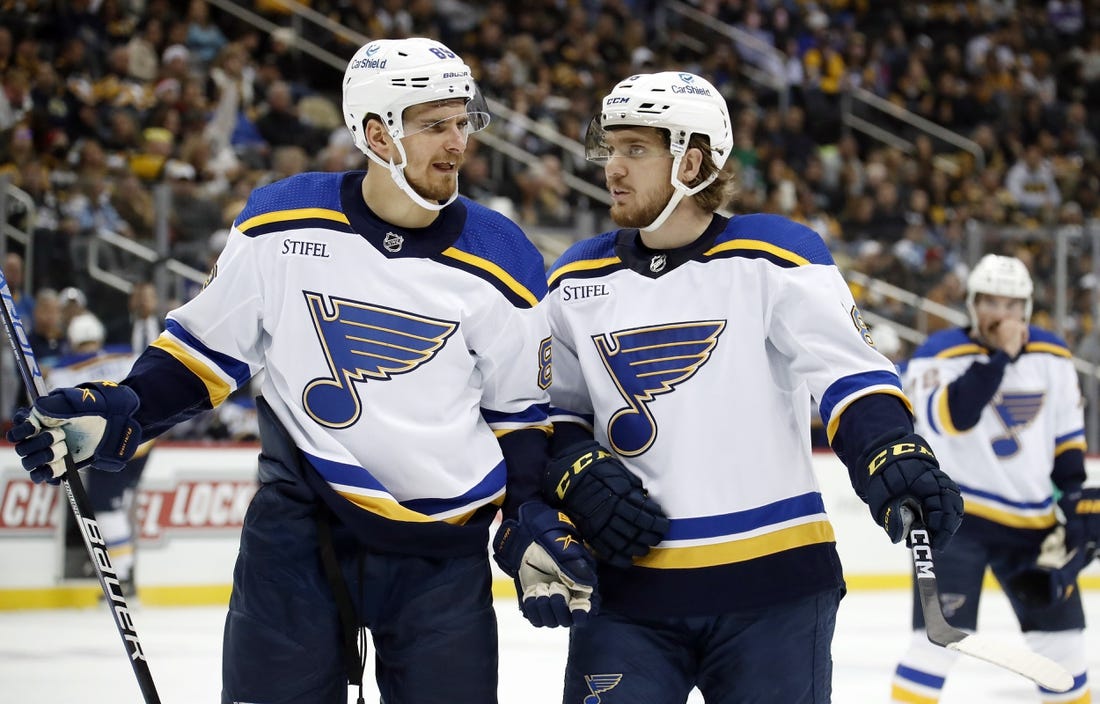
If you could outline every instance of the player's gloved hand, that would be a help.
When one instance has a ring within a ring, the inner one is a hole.
[[[658,504],[649,497],[640,480],[611,453],[593,440],[567,447],[548,464],[543,486],[544,495],[557,500],[562,508],[576,523],[581,534],[599,558],[613,566],[629,567],[635,557],[643,556],[663,539],[669,528],[669,521]]]
[[[598,596],[595,591],[597,581],[595,560],[580,540],[573,525],[563,513],[537,501],[529,501],[520,506],[517,519],[504,520],[493,539],[494,559],[507,574],[514,578],[521,612],[536,627],[570,626],[585,623],[598,609]]]
[[[1064,526],[1057,526],[1044,539],[1039,556],[1034,564],[1009,577],[1006,587],[1009,592],[1026,605],[1033,607],[1047,607],[1067,599],[1075,592],[1078,573],[1092,560],[1093,550],[1084,546],[1067,550],[1067,533]]]
[[[1088,487],[1090,488],[1078,487],[1064,492],[1058,503],[1064,517],[1065,541],[1066,549],[1071,551],[1079,547],[1089,552],[1089,560],[1100,544],[1100,488]]]
[[[876,446],[862,457],[856,471],[864,471],[868,473],[864,498],[875,521],[885,529],[891,541],[897,543],[906,537],[906,528],[900,508],[903,503],[915,504],[919,509],[933,548],[939,550],[945,547],[960,525],[963,514],[963,501],[956,483],[940,469],[936,458],[925,440],[917,434],[911,433]]]
[[[138,397],[132,389],[109,382],[88,382],[77,387],[57,389],[35,401],[33,407],[20,409],[13,417],[13,425],[5,437],[12,443],[35,484],[60,478],[66,470],[65,455],[70,456],[76,469],[92,464],[95,468],[110,471],[119,471],[133,455],[141,441],[140,427],[133,417],[139,406]]]

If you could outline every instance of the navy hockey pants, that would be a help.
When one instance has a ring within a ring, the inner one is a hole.
[[[585,626],[571,628],[563,704],[683,704],[694,686],[699,688],[708,704],[825,704],[830,701],[832,668],[831,646],[837,611],[844,590],[836,589],[787,604],[708,617],[632,619],[604,609]]]
[[[1039,551],[1039,544],[1030,550],[1022,546],[992,546],[971,538],[961,532],[955,535],[945,551],[935,553],[936,575],[944,614],[948,622],[957,628],[976,630],[983,579],[987,565],[1003,588],[1010,576],[1034,563]],[[1036,631],[1052,632],[1085,628],[1085,622],[1079,588],[1069,598],[1057,604],[1043,608],[1026,606],[1005,590],[1023,632]],[[915,631],[924,629],[924,620],[914,583],[913,590],[913,624]]]
[[[349,691],[338,616],[332,590],[324,574],[318,547],[315,498],[306,495],[300,483],[278,482],[262,484],[246,515],[224,633],[222,704],[347,704]],[[383,704],[495,704],[497,679],[497,629],[491,594],[491,574],[486,554],[447,559],[432,559],[364,551],[340,524],[333,522],[333,545],[361,623],[370,629],[374,645],[377,682]]]

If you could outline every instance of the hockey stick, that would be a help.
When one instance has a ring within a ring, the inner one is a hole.
[[[942,611],[929,536],[918,509],[904,504],[901,508],[903,521],[910,540],[914,571],[927,637],[934,644],[977,658],[1027,677],[1047,690],[1063,692],[1073,689],[1074,677],[1059,664],[1025,647],[1007,643],[995,638],[957,629],[947,623]]]
[[[106,546],[83,485],[70,457],[66,455],[65,460],[67,471],[61,476],[61,482],[108,604],[111,605],[116,627],[125,647],[146,704],[160,704],[160,700],[118,578],[107,551]],[[4,300],[0,316],[25,388],[32,399],[45,395],[47,391],[44,379],[15,308],[11,291],[5,276],[0,270],[0,296]]]

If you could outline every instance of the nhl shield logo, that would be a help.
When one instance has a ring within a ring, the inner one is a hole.
[[[392,232],[387,232],[383,241],[383,245],[386,250],[394,253],[398,252],[403,248],[404,237],[391,231]]]
[[[663,271],[667,263],[666,255],[662,254],[657,254],[652,257],[650,263],[649,268],[651,272],[656,273]]]

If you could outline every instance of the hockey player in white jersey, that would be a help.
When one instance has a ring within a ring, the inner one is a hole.
[[[468,65],[437,40],[413,38],[368,42],[349,61],[343,83],[343,112],[355,143],[371,160],[368,172],[300,174],[256,190],[236,220],[208,283],[196,298],[168,314],[166,329],[119,386],[91,383],[50,393],[10,432],[25,465],[38,481],[57,472],[65,451],[80,465],[117,468],[143,439],[220,402],[261,370],[259,488],[246,516],[224,637],[222,702],[342,704],[362,672],[361,627],[372,633],[381,702],[421,704],[496,702],[497,635],[487,551],[488,527],[500,508],[505,518],[494,543],[499,563],[517,579],[523,613],[537,625],[572,625],[593,610],[594,562],[565,516],[540,499],[539,482],[546,467],[550,332],[540,302],[547,290],[542,256],[512,221],[458,195],[458,176],[469,137],[490,119]]]
[[[128,596],[135,593],[136,536],[132,521],[137,489],[155,441],[151,440],[142,444],[119,472],[94,472],[84,476],[87,495],[124,593]],[[46,380],[50,389],[69,387],[88,379],[118,382],[127,376],[137,356],[130,346],[116,345],[105,347],[106,331],[101,321],[90,311],[74,317],[69,323],[66,336],[70,348],[47,373]],[[70,512],[62,512],[65,553],[63,572],[64,577],[94,577],[95,573],[81,535]]]
[[[1076,586],[1077,573],[1088,563],[1100,534],[1100,494],[1085,487],[1083,411],[1076,373],[1064,342],[1051,333],[1030,325],[1033,284],[1026,266],[1018,258],[988,254],[981,259],[967,279],[970,326],[935,333],[916,351],[906,367],[905,385],[916,410],[918,428],[958,482],[965,501],[965,521],[946,552],[936,558],[936,572],[947,619],[955,628],[976,629],[984,575],[988,567],[1005,590],[1030,648],[1064,666],[1075,677],[1073,689],[1063,694],[1040,690],[1039,699],[1050,704],[1091,702],[1086,674],[1081,596]],[[923,616],[914,599],[912,643],[896,669],[891,701],[936,703],[956,654],[933,645],[925,637]]]
[[[706,79],[682,71],[631,76],[614,87],[587,131],[587,156],[603,163],[617,229],[575,244],[550,268],[547,302],[553,336],[554,374],[551,398],[554,458],[543,490],[569,514],[600,559],[601,610],[587,625],[572,628],[563,702],[682,703],[696,686],[709,704],[744,702],[820,703],[829,701],[832,671],[830,645],[844,584],[834,537],[810,460],[810,398],[818,400],[832,446],[847,466],[856,491],[894,543],[904,538],[900,506],[908,501],[922,513],[937,549],[945,545],[959,524],[963,504],[953,481],[941,471],[923,439],[913,433],[909,405],[892,364],[875,350],[848,288],[818,234],[779,215],[718,215],[733,186],[722,169],[733,145],[726,101]]]

